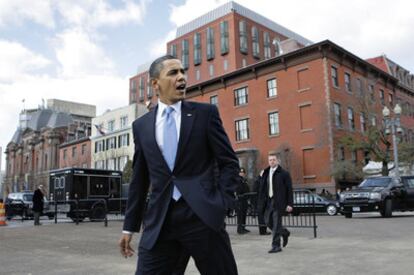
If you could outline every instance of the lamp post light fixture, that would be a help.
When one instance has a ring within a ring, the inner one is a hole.
[[[398,150],[398,146],[396,134],[401,131],[400,117],[402,109],[401,108],[398,103],[396,104],[393,110],[394,116],[391,116],[391,111],[385,106],[382,111],[383,116],[385,121],[386,133],[388,133],[388,129],[390,128],[391,130],[393,145],[394,162],[395,172],[396,177],[399,178],[399,171]]]

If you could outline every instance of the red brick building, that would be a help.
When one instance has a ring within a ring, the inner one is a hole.
[[[180,59],[187,69],[189,86],[187,92],[189,100],[217,104],[226,130],[241,163],[247,170],[249,179],[253,180],[267,164],[267,153],[274,152],[280,155],[283,164],[291,173],[295,186],[320,190],[324,188],[332,192],[338,187],[345,187],[353,181],[348,178],[338,179],[333,176],[335,163],[348,160],[355,166],[361,166],[368,157],[364,152],[348,151],[339,144],[339,139],[345,135],[363,136],[370,125],[380,127],[382,123],[382,110],[384,106],[393,107],[396,103],[414,105],[414,88],[402,85],[398,78],[358,57],[330,41],[325,41],[310,45],[310,41],[233,2],[230,2],[191,22],[178,29],[177,38],[167,44],[168,52]],[[412,108],[405,108],[401,118],[407,141],[413,141],[414,118]],[[211,47],[214,53],[211,58]],[[144,94],[143,102],[147,100]]]
[[[86,137],[75,140],[68,142],[63,143],[59,148],[59,168],[76,167],[87,168],[91,168],[91,141],[88,134]]]

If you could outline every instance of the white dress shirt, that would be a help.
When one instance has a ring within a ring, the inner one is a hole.
[[[164,110],[169,106],[171,106],[174,110],[174,112],[172,112],[173,118],[174,116],[177,132],[177,140],[178,142],[180,136],[181,118],[181,106],[182,102],[180,101],[177,102],[171,105],[168,105],[158,100],[158,108],[156,116],[156,128],[155,132],[156,136],[156,141],[162,153],[163,151],[163,135],[164,125],[166,118],[164,114]]]
[[[269,171],[269,196],[271,199],[274,195],[273,186],[273,174],[277,168],[277,166],[273,168],[271,167]]]

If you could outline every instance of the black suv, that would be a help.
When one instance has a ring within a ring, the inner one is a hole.
[[[399,179],[394,177],[385,177],[367,178],[356,188],[349,191],[342,192],[340,195],[340,209],[346,218],[352,218],[353,213],[370,212],[374,212],[378,211],[384,217],[391,217],[393,211],[410,211],[414,210],[414,176],[403,176]]]
[[[12,193],[8,194],[5,204],[6,216],[9,221],[11,219],[15,216],[19,216],[23,219],[33,218],[33,213],[32,209],[33,203],[32,201],[33,197],[33,192],[29,191],[25,191],[21,192]],[[54,218],[54,212],[49,210],[49,203],[46,197],[44,197],[44,209],[42,215],[48,216],[50,220]]]

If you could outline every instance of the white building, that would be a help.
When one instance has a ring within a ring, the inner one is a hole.
[[[132,160],[134,152],[133,136],[131,124],[137,118],[143,115],[148,111],[145,105],[135,103],[128,106],[112,110],[108,110],[103,114],[92,119],[91,155],[92,168],[98,169],[115,170],[123,170],[124,167],[128,160]]]

